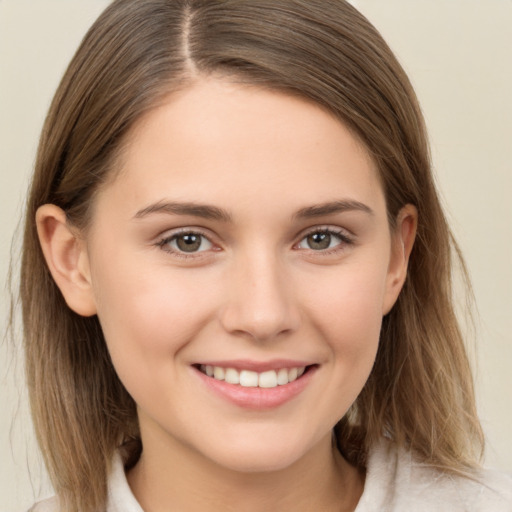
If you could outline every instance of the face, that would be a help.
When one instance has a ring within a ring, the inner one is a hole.
[[[92,224],[86,235],[86,272],[93,300],[118,375],[137,404],[145,450],[166,445],[179,447],[224,467],[242,471],[257,471],[284,468],[329,441],[332,428],[358,396],[371,370],[377,350],[382,317],[392,307],[400,288],[403,263],[397,235],[388,226],[385,200],[375,167],[358,141],[338,120],[317,106],[290,96],[213,79],[200,81],[150,113],[135,126],[117,176],[97,195]]]

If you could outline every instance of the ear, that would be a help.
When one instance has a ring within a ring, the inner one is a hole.
[[[57,206],[50,204],[45,204],[38,209],[36,215],[36,222],[39,239],[45,259],[53,278],[63,295],[66,302],[71,309],[82,316],[91,316],[96,314],[96,309],[90,277],[89,261],[84,241],[79,237],[78,231],[72,228],[68,223],[65,212]]]
[[[416,207],[410,204],[406,204],[400,211],[397,216],[395,227],[391,235],[391,254],[386,283],[386,291],[383,304],[383,315],[386,315],[391,310],[397,299],[406,279],[409,259],[413,246],[416,234],[418,215]]]

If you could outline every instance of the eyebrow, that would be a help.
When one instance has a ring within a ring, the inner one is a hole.
[[[149,215],[163,213],[163,214],[184,215],[192,216],[229,223],[233,223],[233,217],[229,212],[221,208],[215,206],[190,202],[178,202],[160,201],[144,208],[140,210],[135,214],[134,218],[138,219],[146,217]],[[301,220],[319,217],[327,215],[352,211],[358,211],[374,216],[373,210],[363,203],[353,200],[336,200],[329,202],[302,208],[295,213],[292,217],[293,220]]]
[[[207,219],[220,221],[228,223],[232,221],[232,216],[225,210],[214,206],[201,204],[190,202],[174,202],[160,201],[140,210],[135,214],[134,218],[142,218],[152,214],[161,213],[167,214],[195,216]]]
[[[359,211],[373,216],[374,214],[373,210],[363,203],[353,200],[337,200],[321,204],[309,206],[298,210],[293,216],[294,220],[314,218],[337,213],[341,213],[351,211]]]

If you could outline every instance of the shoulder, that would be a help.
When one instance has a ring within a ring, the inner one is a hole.
[[[106,508],[106,512],[144,512],[131,491],[125,475],[124,464],[120,453],[116,452],[113,459],[108,480],[108,494]],[[59,504],[58,498],[54,497],[37,503],[27,512],[61,512]]]
[[[51,497],[53,498],[46,499],[35,504],[28,512],[59,512],[59,505],[57,497]]]
[[[384,511],[389,512],[443,512],[448,510],[452,512],[512,512],[512,477],[498,472],[484,470],[469,478],[460,477],[444,473],[416,460],[410,452],[393,448],[387,442],[383,442],[370,453],[370,455],[364,492],[356,512]]]

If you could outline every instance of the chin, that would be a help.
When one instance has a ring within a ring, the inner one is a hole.
[[[293,465],[300,457],[287,454],[283,456],[276,456],[275,453],[270,457],[262,456],[261,450],[260,453],[235,453],[230,456],[226,453],[222,458],[218,458],[215,462],[226,469],[239,473],[254,474],[276,472],[283,470]]]
[[[274,439],[267,441],[256,442],[254,438],[248,438],[237,441],[230,439],[226,445],[217,445],[215,451],[210,448],[209,453],[202,453],[219,466],[229,470],[241,473],[265,473],[281,471],[293,465],[306,456],[310,448],[309,443],[301,443],[293,439],[287,439],[280,441]]]

